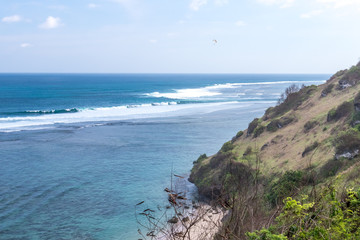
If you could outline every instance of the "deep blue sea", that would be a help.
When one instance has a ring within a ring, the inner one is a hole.
[[[141,74],[0,74],[0,239],[138,239],[134,208],[136,202],[145,201],[144,205],[152,207],[166,204],[166,195],[162,189],[169,186],[171,172],[185,176],[189,174],[193,162],[201,154],[213,154],[238,131],[244,129],[253,118],[262,116],[266,108],[274,105],[285,88],[294,83],[300,85],[322,84],[330,75],[215,75],[197,74],[193,75]]]

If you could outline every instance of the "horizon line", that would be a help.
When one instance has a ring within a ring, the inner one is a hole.
[[[104,74],[111,75],[119,75],[123,74],[132,75],[306,75],[330,75],[334,73],[149,73],[143,72],[145,73],[125,72],[0,72],[0,76],[2,74],[60,74],[65,74],[63,75],[70,74],[84,74],[91,75],[89,74],[100,75]]]

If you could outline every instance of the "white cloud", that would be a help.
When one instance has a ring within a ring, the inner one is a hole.
[[[190,5],[190,9],[194,11],[198,11],[200,8],[202,6],[207,4],[208,0],[191,0]]]
[[[49,16],[44,23],[40,24],[39,27],[45,29],[53,29],[59,27],[63,25],[60,18],[56,18],[51,16]]]
[[[88,8],[96,8],[100,6],[98,5],[93,3],[89,3],[88,6]]]
[[[14,16],[9,16],[2,18],[2,22],[10,23],[19,22],[23,20],[23,18],[21,16],[17,15],[12,15]]]
[[[29,43],[23,43],[19,45],[21,46],[19,47],[23,48],[27,48],[33,46]]]
[[[241,26],[246,26],[247,24],[243,21],[240,20],[235,23],[237,25],[235,26],[243,27]]]
[[[266,5],[278,5],[282,8],[285,8],[290,7],[294,4],[295,0],[256,0],[259,2]]]
[[[149,42],[153,44],[155,44],[159,41],[155,39],[154,39],[150,39]]]
[[[323,10],[316,10],[306,13],[300,15],[301,18],[310,18],[321,15],[323,12]]]

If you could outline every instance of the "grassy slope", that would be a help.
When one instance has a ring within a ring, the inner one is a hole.
[[[360,186],[360,178],[358,174],[360,167],[359,157],[349,160],[345,160],[340,170],[331,175],[330,171],[329,162],[334,161],[336,141],[337,137],[341,132],[352,128],[350,121],[352,114],[356,113],[353,101],[351,113],[335,121],[327,121],[328,112],[346,101],[352,101],[360,91],[360,74],[349,76],[349,71],[340,71],[324,84],[317,87],[313,86],[305,88],[298,98],[304,95],[303,93],[311,88],[304,100],[294,106],[289,110],[277,115],[271,109],[259,120],[259,124],[265,127],[265,131],[255,138],[253,132],[249,137],[246,129],[242,136],[234,139],[225,146],[218,153],[211,157],[199,159],[194,165],[190,179],[197,185],[201,193],[209,197],[218,195],[223,191],[228,173],[228,165],[237,163],[242,165],[250,171],[255,171],[257,157],[261,159],[260,170],[262,189],[267,189],[272,184],[288,170],[299,170],[305,173],[311,171],[316,173],[316,186],[325,185],[336,180],[339,186]],[[266,127],[272,120],[289,117],[296,119],[288,125],[278,129],[274,132],[267,131]],[[320,144],[314,150],[303,156],[305,148],[312,145],[316,140]],[[321,98],[322,91],[330,84],[334,85],[332,92]],[[353,86],[342,89],[339,82],[350,79]],[[317,121],[313,128],[305,130],[304,125],[309,121]],[[249,146],[252,148],[252,153],[243,156]],[[360,63],[355,70],[360,73]],[[308,188],[304,187],[301,191],[305,192]],[[264,198],[267,190],[263,190]],[[291,104],[286,101],[282,104]]]

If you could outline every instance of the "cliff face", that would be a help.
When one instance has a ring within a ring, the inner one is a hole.
[[[195,183],[201,194],[213,199],[220,200],[229,205],[235,202],[230,199],[235,195],[247,196],[251,199],[255,192],[262,199],[255,204],[261,204],[262,213],[258,213],[260,218],[273,210],[277,206],[281,205],[284,197],[313,192],[316,186],[320,187],[335,181],[340,185],[345,184],[349,186],[358,185],[360,178],[359,172],[360,166],[360,64],[347,70],[339,71],[329,79],[326,83],[319,86],[310,86],[299,89],[294,86],[287,89],[284,97],[277,106],[267,109],[263,117],[253,120],[249,125],[248,129],[241,131],[230,141],[224,144],[218,153],[210,157],[202,156],[195,162],[189,180]],[[260,220],[255,229],[262,226]]]

